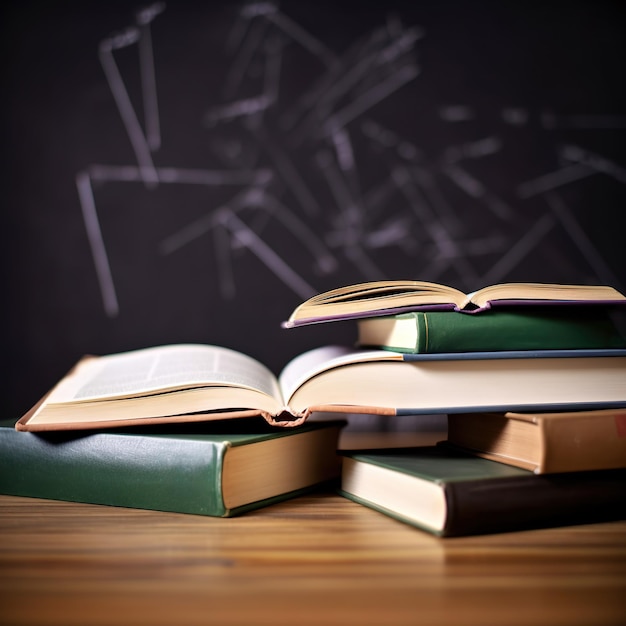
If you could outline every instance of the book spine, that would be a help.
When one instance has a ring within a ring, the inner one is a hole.
[[[10,428],[1,428],[0,433],[0,494],[24,496],[58,500],[215,516],[227,515],[223,502],[221,487],[221,475],[225,446],[210,442],[195,441],[178,438],[105,433],[72,435],[55,433],[46,435],[18,432]]]
[[[429,353],[431,349],[430,344],[429,346],[430,332],[429,323],[431,314],[426,312],[414,312],[412,315],[416,325],[416,344],[414,348],[414,353]]]
[[[626,433],[624,429],[626,422],[626,410],[583,413],[563,419],[544,417],[538,419],[542,437],[542,457],[538,471],[547,473],[576,471],[580,469],[593,470],[626,467]]]
[[[626,469],[544,475],[535,475],[531,481],[526,478],[505,478],[492,481],[487,485],[482,481],[463,481],[447,485],[446,494],[448,516],[442,536],[458,536],[581,524],[620,520],[626,516],[626,501],[623,496],[626,489]]]
[[[424,331],[424,337],[419,339],[413,352],[418,353],[476,352],[530,350],[595,349],[626,348],[626,340],[619,332],[610,318],[603,313],[580,312],[575,314],[570,310],[564,313],[559,312],[547,311],[538,312],[490,311],[480,315],[472,315],[450,312],[415,312],[418,336]]]

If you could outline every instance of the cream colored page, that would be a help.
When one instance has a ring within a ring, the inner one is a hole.
[[[341,346],[325,346],[304,353],[292,360],[282,371],[279,378],[279,385],[287,404],[294,393],[303,383],[321,372],[353,363],[361,362],[387,360],[402,360],[402,355],[390,351],[376,350],[364,350]]]
[[[63,381],[53,390],[48,402],[75,402],[99,398],[109,398],[148,394],[159,391],[176,389],[184,386],[209,385],[245,387],[260,391],[278,399],[280,395],[276,379],[270,370],[256,360],[233,350],[217,346],[183,344],[150,348],[87,360],[78,367],[72,375]]]

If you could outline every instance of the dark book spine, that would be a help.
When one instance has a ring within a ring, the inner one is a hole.
[[[506,478],[487,481],[471,481],[452,483],[446,486],[448,517],[442,535],[447,536],[481,534],[619,520],[626,518],[626,469],[545,475],[536,475],[529,478]]]

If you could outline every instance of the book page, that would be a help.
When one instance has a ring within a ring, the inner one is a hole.
[[[326,318],[346,316],[362,313],[391,310],[399,308],[433,304],[453,304],[460,306],[466,299],[466,294],[454,288],[440,284],[421,281],[389,280],[385,281],[375,281],[345,286],[318,294],[300,304],[282,326],[288,328],[306,320],[322,320]]]
[[[612,287],[603,285],[575,285],[544,283],[503,283],[501,284],[488,286],[469,294],[470,301],[479,306],[483,306],[492,300],[541,300],[574,302],[579,301],[617,302],[626,300],[625,296]]]
[[[324,346],[304,353],[295,358],[285,366],[279,377],[279,384],[284,398],[287,404],[294,393],[302,384],[316,375],[325,371],[353,363],[386,360],[402,360],[401,354],[386,350],[367,350],[341,346]]]
[[[96,399],[119,398],[143,395],[194,386],[233,386],[251,388],[278,399],[280,395],[276,378],[269,369],[253,358],[233,350],[216,346],[185,344],[143,349],[124,353],[87,359],[83,361],[64,379],[54,389],[48,399],[48,403],[77,402]]]

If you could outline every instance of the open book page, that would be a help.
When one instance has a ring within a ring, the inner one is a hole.
[[[269,369],[251,357],[230,349],[216,346],[187,344],[142,349],[124,353],[86,359],[80,362],[73,372],[55,387],[48,399],[48,403],[62,403],[101,399],[120,398],[159,393],[187,387],[202,386],[226,386],[251,388],[278,399],[280,395],[276,378]]]
[[[314,296],[307,301],[313,304],[322,304],[348,302],[381,298],[390,298],[401,297],[408,294],[414,295],[416,294],[425,296],[432,293],[443,294],[445,298],[456,297],[464,297],[465,294],[451,287],[441,284],[422,281],[408,280],[386,280],[354,284],[338,288]]]
[[[285,403],[288,405],[291,398],[297,389],[316,375],[331,369],[354,363],[387,360],[402,360],[402,355],[394,352],[383,350],[366,350],[341,346],[324,346],[304,353],[295,358],[286,365],[279,377],[279,383]]]
[[[531,302],[542,304],[553,303],[626,304],[626,296],[610,286],[546,284],[538,283],[506,283],[488,286],[466,295],[457,289],[444,285],[422,281],[390,280],[355,284],[320,293],[300,304],[283,324],[285,328],[340,319],[355,319],[364,317],[397,314],[407,310],[451,310],[475,312],[490,308],[491,304],[527,304]]]
[[[461,305],[467,298],[466,294],[452,287],[430,282],[406,280],[391,280],[387,281],[375,281],[345,286],[318,294],[307,300],[297,307],[283,326],[290,327],[303,320],[389,310],[420,305],[438,304]]]
[[[539,283],[504,283],[488,286],[469,294],[467,304],[472,303],[482,307],[492,300],[542,300],[557,301],[608,302],[625,300],[625,296],[611,286],[595,285],[574,285]]]

